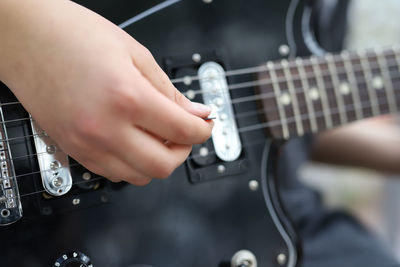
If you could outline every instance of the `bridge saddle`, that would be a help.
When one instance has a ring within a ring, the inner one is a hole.
[[[35,120],[31,118],[31,123],[35,146],[37,154],[37,157],[40,169],[43,186],[47,193],[54,196],[60,196],[69,192],[72,186],[72,178],[69,165],[68,155],[58,148],[56,144],[44,131]]]
[[[9,144],[6,126],[4,122],[4,117],[2,108],[0,107],[1,124],[0,131],[0,166],[1,170],[0,177],[1,181],[0,186],[0,225],[7,225],[15,222],[19,220],[22,216],[22,206],[20,198],[16,176]]]

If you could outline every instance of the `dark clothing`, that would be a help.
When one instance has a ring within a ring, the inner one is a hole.
[[[280,160],[279,178],[282,182],[281,186],[284,205],[293,219],[303,244],[303,267],[356,267],[360,266],[365,267],[392,267],[400,265],[390,254],[390,250],[386,247],[354,218],[344,212],[331,210],[323,206],[320,194],[300,182],[297,173],[300,165],[307,159],[311,138],[301,138],[290,141],[285,147]]]

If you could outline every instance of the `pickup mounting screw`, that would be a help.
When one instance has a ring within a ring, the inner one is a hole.
[[[196,53],[192,55],[192,59],[194,62],[199,63],[201,60],[201,55],[198,53]]]
[[[221,174],[225,173],[226,169],[227,168],[223,165],[219,165],[217,168],[218,173]]]
[[[183,83],[188,86],[192,84],[192,78],[189,76],[185,76],[183,79]]]
[[[87,181],[91,179],[92,176],[90,172],[84,172],[82,175],[83,180]]]
[[[285,254],[284,253],[280,253],[277,257],[277,261],[279,265],[285,265],[287,261],[287,258]]]
[[[201,147],[199,150],[199,152],[200,156],[205,157],[209,154],[209,151],[207,147]]]
[[[284,44],[280,46],[278,52],[279,50],[279,54],[282,56],[288,56],[290,52],[290,49],[288,45]]]
[[[256,180],[250,180],[248,185],[250,190],[254,192],[258,190],[259,186],[259,182]]]
[[[75,205],[79,205],[80,203],[80,199],[79,198],[75,198],[72,200],[72,204]]]

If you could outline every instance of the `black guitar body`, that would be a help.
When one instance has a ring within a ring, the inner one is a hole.
[[[1,240],[0,267],[82,266],[109,267],[137,267],[141,266],[182,267],[230,266],[231,257],[242,249],[252,251],[261,267],[295,266],[299,259],[295,237],[286,224],[267,208],[265,198],[272,200],[278,215],[282,212],[276,204],[280,201],[273,191],[264,191],[262,178],[263,154],[267,133],[262,129],[240,133],[243,150],[238,160],[231,162],[223,162],[212,155],[206,163],[200,163],[191,158],[168,179],[154,182],[145,187],[113,184],[104,179],[83,180],[82,176],[87,170],[70,160],[74,184],[70,192],[60,197],[51,197],[43,191],[37,159],[31,154],[36,154],[29,120],[21,120],[6,123],[7,130],[23,208],[23,218],[16,223],[0,228]],[[269,60],[279,58],[278,50],[281,45],[287,43],[285,35],[285,18],[289,1],[239,0],[216,0],[208,4],[200,0],[184,0],[126,28],[131,35],[148,48],[173,79],[188,75],[195,75],[201,63],[210,60],[218,62],[228,70],[258,65]],[[99,13],[117,24],[155,5],[159,1],[80,1],[78,2]],[[3,106],[4,121],[23,119],[29,116],[20,105]],[[262,117],[254,115],[237,117],[238,128],[261,123]],[[255,101],[234,105],[235,115],[259,109]],[[231,91],[231,99],[253,95],[254,87]],[[1,89],[1,103],[17,101],[4,85]],[[253,80],[253,75],[243,75],[228,78],[230,84]],[[176,86],[184,92],[191,86],[198,90],[198,83],[186,86],[181,83]],[[217,171],[221,164],[226,168],[224,174]],[[202,57],[194,60],[192,55],[197,53]],[[267,172],[273,173],[272,164]],[[212,143],[206,144],[212,150]]]

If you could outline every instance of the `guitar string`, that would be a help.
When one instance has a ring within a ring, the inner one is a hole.
[[[247,74],[255,74],[268,71],[269,69],[266,64],[259,66],[226,71],[221,75],[213,76],[216,77],[220,76],[225,77],[229,77],[242,75]],[[348,52],[349,55],[347,59],[343,59],[343,56],[340,54],[331,55],[332,57],[331,63],[341,63],[346,61],[351,62],[353,67],[356,66],[361,66],[359,70],[363,70],[362,64],[353,64],[355,63],[350,61],[354,59],[356,60],[360,60],[359,54]],[[280,61],[269,61],[274,64],[274,71],[282,71],[287,68],[294,67],[298,67],[296,61],[284,59]],[[319,64],[324,64],[329,62],[325,58],[321,57],[312,57],[306,58],[300,58],[303,62],[301,67],[311,67]],[[171,83],[184,83],[188,78],[192,81],[199,80],[199,76],[195,75],[196,76],[188,76],[175,79],[171,79]],[[400,62],[396,59],[388,59],[392,62],[396,63],[393,65],[386,64],[386,68],[396,67],[400,65]],[[18,100],[13,102],[0,103],[0,107],[21,104]],[[365,59],[377,58],[377,54],[371,55],[367,53],[369,51],[367,48]],[[398,48],[392,48],[392,53],[387,56],[396,56],[400,51],[396,51]],[[282,82],[290,79],[293,77],[282,77]],[[336,67],[336,70],[346,70],[346,67]],[[382,50],[384,56],[390,51],[386,50]],[[318,61],[315,63],[310,60],[314,58]],[[282,61],[287,62],[286,66],[283,66]],[[308,74],[315,74],[312,70]],[[210,79],[208,76],[202,79]],[[330,73],[328,69],[324,71]],[[371,50],[371,52],[376,52],[375,50]],[[379,66],[379,64],[375,64],[375,66]],[[273,84],[272,80],[269,84]],[[298,78],[302,78],[299,75]],[[312,75],[307,77],[313,77]],[[387,64],[388,60],[386,58]],[[307,70],[304,71],[307,73]]]
[[[266,108],[250,111],[239,113],[234,116],[234,118],[243,118],[251,116],[260,115],[277,109],[274,107],[267,109]],[[38,156],[43,154],[47,154],[49,152],[41,152],[37,153],[34,153],[26,155],[14,157],[13,158],[14,161],[19,160],[25,159],[28,157],[34,156]],[[306,103],[302,103],[299,107],[300,109],[308,106],[307,105]],[[365,94],[359,94],[360,98],[364,98],[362,97],[368,96],[368,95],[367,91]],[[386,99],[385,97],[381,97],[379,99]],[[379,105],[383,105],[381,102]],[[56,147],[56,151],[58,151],[57,149]],[[244,126],[247,127],[249,126]],[[58,150],[61,151],[63,150]]]
[[[257,95],[248,96],[231,100],[230,101],[231,104],[235,104],[235,105],[243,103],[246,103],[259,100],[268,100],[276,98],[274,92],[268,92],[270,93],[266,93]],[[6,142],[33,137],[48,137],[46,133],[39,133],[37,134],[31,134],[27,135],[8,138],[4,138],[0,139],[0,142]],[[305,90],[301,87],[297,88],[296,87],[294,92],[297,96],[297,93],[303,93],[304,91]],[[400,75],[391,75],[392,79],[392,84],[394,84],[396,80],[400,78]],[[361,91],[362,92],[359,92],[360,97],[363,96],[368,96],[369,97],[367,90],[365,92]],[[358,83],[357,86],[368,83],[369,82],[364,80],[364,81]],[[330,82],[325,82],[325,85],[329,85],[334,86],[332,81]],[[304,104],[300,105],[299,108],[307,106],[305,102]],[[241,113],[239,113],[234,116],[235,119]],[[264,112],[270,111],[272,110],[264,110]],[[395,88],[394,88],[394,90],[400,90]],[[333,90],[335,90],[333,86],[332,89]],[[358,104],[355,101],[354,104]]]
[[[93,182],[98,180],[107,179],[104,177],[100,176],[96,176],[91,179],[87,181],[81,181],[73,183],[71,184],[74,185],[88,183]],[[43,193],[47,191],[45,190],[37,190],[39,191],[35,191],[28,193],[20,195],[20,198],[36,194],[41,193]],[[265,142],[265,140],[263,140],[259,142],[255,142],[254,144],[251,145],[255,145],[258,144],[262,142]],[[70,185],[68,184],[64,186],[59,187],[62,188],[69,187]],[[323,116],[322,112],[318,117],[322,117]],[[370,107],[374,105],[369,105]],[[353,105],[352,108],[354,108]],[[39,173],[41,172],[36,172]]]
[[[36,171],[35,171],[27,173],[19,174],[8,178],[13,178],[17,179],[17,181],[21,179],[23,177],[36,174],[40,174],[44,172],[55,171],[52,169],[44,169],[46,170]],[[241,147],[247,148],[253,146],[258,145],[265,142],[265,138],[251,142],[245,143],[247,144]],[[64,167],[73,167],[82,166],[81,164],[77,163],[72,163],[74,164],[69,164],[60,168],[61,169]],[[198,155],[193,155],[187,158],[188,160],[192,159],[201,158],[204,156]],[[211,151],[207,154],[210,155],[215,155],[216,153],[215,151]],[[91,178],[88,182],[92,181],[92,179]]]
[[[262,114],[272,111],[277,109],[273,107],[271,108],[267,108],[269,109],[264,108],[251,111],[244,112],[235,114],[234,118],[238,119]],[[48,154],[48,152],[37,152],[39,153],[34,153],[26,155],[21,156],[13,157],[13,161],[22,160],[32,156],[39,156],[44,154]],[[14,122],[16,121],[20,121],[23,119],[16,119],[18,120],[13,120],[5,121],[4,123]],[[299,107],[300,109],[306,107],[307,105],[306,103],[302,103]],[[360,94],[360,98],[362,98],[362,96],[367,96],[367,92],[366,94]],[[58,150],[55,146],[55,152],[59,151],[63,151],[62,150]],[[241,102],[237,103],[232,103],[235,104],[240,104]],[[31,119],[29,118],[24,118],[24,120],[27,119]],[[329,83],[326,83],[326,85],[329,85]],[[361,83],[357,84],[361,86]],[[331,86],[333,84],[331,83],[330,83]]]
[[[270,85],[274,83],[269,79],[260,79],[262,80],[249,81],[240,83],[232,84],[228,85],[228,90],[247,89],[251,87],[265,85]],[[285,76],[281,77],[278,77],[275,83],[278,83],[290,81],[301,81],[301,79],[307,79],[316,77],[312,71],[307,73],[307,75],[303,76],[299,74],[286,78]],[[8,123],[25,121],[26,120],[31,120],[30,116],[29,117],[22,118],[7,120],[0,123],[0,124],[4,124]],[[321,70],[321,76],[330,78],[332,74],[329,69],[324,69],[326,70]],[[348,75],[345,67],[340,67],[342,68],[337,68],[337,75]],[[370,64],[371,71],[380,71],[379,64]],[[269,92],[271,93],[263,94],[265,97],[264,99],[267,97],[276,98],[274,92]],[[295,88],[295,93],[302,93],[305,91],[303,87],[298,87],[300,88]],[[357,64],[361,68],[354,68],[353,71],[358,72],[363,71],[361,64]],[[396,74],[390,75],[392,79],[396,79],[400,76],[396,70]],[[235,98],[233,103],[241,102],[241,98]],[[396,67],[398,65],[395,63],[394,65],[388,64],[388,68]],[[200,89],[192,92],[196,94],[204,91]],[[19,102],[8,102],[11,104],[22,104]],[[395,71],[387,70],[390,74]],[[363,77],[363,75],[355,75],[359,77]],[[253,95],[252,97],[257,97],[257,95]],[[187,94],[188,90],[183,94]],[[249,97],[243,97],[245,99]],[[3,103],[5,105],[9,103]]]
[[[266,128],[268,127],[281,126],[282,124],[281,120],[273,120],[275,121],[270,121],[263,123],[252,125],[244,126],[237,129],[240,133]],[[7,162],[20,160],[36,156],[41,154],[45,154],[48,152],[43,152],[39,153],[34,153],[18,157],[15,157],[11,159],[6,159]],[[286,118],[288,123],[296,122],[296,119],[305,120],[311,118],[306,114],[304,114],[299,117],[294,116]],[[330,109],[330,116],[335,115],[340,113],[339,107],[335,107]],[[371,108],[370,101],[364,101],[360,104],[362,109]],[[324,109],[313,113],[315,119],[321,118],[324,113]],[[343,107],[347,110],[344,112],[354,111],[356,106],[350,104]],[[41,172],[32,172],[31,173],[27,173],[15,176],[17,177],[24,176],[32,174],[39,173]],[[264,109],[258,113],[254,111],[248,113],[253,113],[253,115],[264,114]],[[64,167],[72,167],[81,165],[77,163],[75,164],[70,164]],[[53,171],[55,170],[50,169],[45,170],[40,171],[42,172]],[[188,159],[196,158],[196,155],[188,157]],[[383,105],[379,102],[377,106],[381,107]],[[386,97],[381,97],[378,99],[383,99]]]
[[[288,67],[297,67],[297,61],[301,59],[303,67],[310,67],[320,63],[327,63],[326,57],[310,56],[312,57],[297,58],[294,60],[290,60],[284,59],[273,61],[269,61],[265,64],[257,66],[225,71],[224,74],[215,76],[216,77],[227,77],[238,76],[246,74],[254,74],[270,70],[269,69],[266,64],[273,64],[274,70],[283,70]],[[390,47],[390,49],[366,49],[366,50],[357,52],[353,51],[344,51],[338,54],[330,54],[332,63],[352,62],[352,60],[369,59],[377,58],[379,55],[384,56],[388,56],[397,58],[400,53],[400,48],[396,47]],[[197,74],[192,76],[184,76],[179,78],[171,79],[172,84],[183,83],[189,81],[197,81],[209,78],[200,78]],[[343,53],[346,53],[347,57],[348,58],[344,58]],[[287,66],[283,66],[282,62],[286,62]],[[316,60],[316,62],[312,62],[312,58]],[[363,58],[361,58],[360,54],[363,54]],[[397,64],[400,64],[398,61]]]
[[[239,128],[238,130],[240,133],[258,130],[270,127],[283,125],[280,120],[273,121],[252,125]],[[47,169],[45,170],[38,171],[27,173],[25,173],[10,177],[10,178],[14,178],[18,179],[22,177],[34,174],[38,174],[44,172],[55,171],[51,169]],[[371,101],[360,102],[360,107],[363,109],[367,108],[371,108],[375,106],[381,106],[380,104],[374,105],[369,102]],[[324,114],[323,110],[316,112],[314,118],[316,119],[323,118]],[[287,123],[291,123],[295,121],[300,118],[295,116],[287,118]],[[346,105],[345,107],[347,112],[355,110],[355,105]],[[339,114],[340,110],[337,108],[333,108],[329,114],[332,115]],[[299,119],[304,120],[310,118],[306,114],[299,117],[301,118]],[[70,164],[64,167],[80,166],[79,162],[74,164]],[[192,156],[187,158],[190,159],[195,158]]]
[[[306,79],[315,78],[315,74],[314,70],[308,71],[305,69],[304,71],[306,75],[300,75],[299,72],[296,74],[292,74],[288,78],[285,73],[284,75],[276,78],[276,81],[271,81],[273,80],[267,78],[259,80],[243,82],[234,84],[228,84],[228,90],[231,91],[249,87],[253,86],[266,85],[271,85],[275,83],[278,83],[290,81],[301,81],[301,79]],[[387,60],[386,70],[390,72],[390,68],[396,67],[400,67],[400,62],[395,59],[390,59],[392,60]],[[201,89],[194,90],[192,89],[187,89],[183,94],[187,96],[190,94],[194,96],[201,93],[207,92],[207,90]],[[372,71],[378,71],[382,72],[381,65],[377,62],[369,62],[369,69]],[[361,62],[358,64],[352,64],[352,72],[365,72]],[[348,72],[346,67],[344,66],[339,67],[335,65],[336,74],[347,74]],[[331,72],[329,68],[320,70],[321,76],[333,76],[333,72]],[[271,69],[265,68],[266,69],[257,73],[265,72],[267,73]],[[366,75],[359,75],[355,74],[357,79]],[[284,68],[274,68],[275,71],[283,70]],[[215,76],[211,78],[204,78],[201,80],[208,80],[214,78]],[[291,70],[289,66],[289,72]]]

